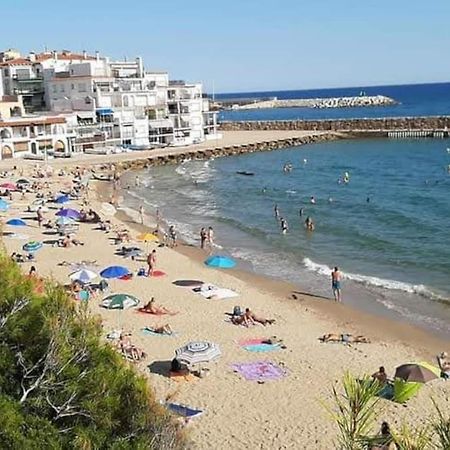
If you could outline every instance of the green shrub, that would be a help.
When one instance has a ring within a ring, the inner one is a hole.
[[[185,443],[177,428],[166,412],[155,400],[148,387],[146,380],[135,372],[115,351],[101,340],[101,325],[82,308],[72,302],[61,288],[52,284],[46,285],[44,293],[36,293],[36,282],[23,275],[18,267],[8,258],[0,255],[0,448],[16,449],[58,449],[62,448],[91,449],[174,449],[183,448]]]

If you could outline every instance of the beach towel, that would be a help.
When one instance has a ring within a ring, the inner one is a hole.
[[[163,271],[159,270],[154,270],[152,273],[151,278],[154,277],[161,277],[166,275],[167,274]]]
[[[252,381],[256,381],[261,382],[269,380],[277,380],[285,376],[286,376],[286,371],[275,363],[268,361],[257,361],[259,362],[244,363],[240,363],[232,364],[231,366],[235,372],[237,372],[243,376],[247,380]]]
[[[170,334],[168,333],[158,333],[149,327],[145,327],[141,330],[143,334],[155,336],[160,336],[165,337],[163,336],[170,337],[174,337],[178,335],[179,334],[174,332]]]
[[[253,338],[249,339],[244,339],[239,341],[238,344],[246,350],[250,352],[255,352],[257,353],[275,351],[280,350],[281,348],[280,344],[269,344],[267,338]]]
[[[191,419],[197,417],[198,417],[203,414],[204,410],[197,409],[187,406],[175,403],[166,403],[165,405],[168,410],[173,413],[179,416],[183,417],[187,419]]]
[[[214,285],[210,284],[205,284],[198,288],[194,288],[192,291],[199,294],[205,298],[210,299],[221,299],[234,298],[240,295],[234,291],[230,289],[224,288],[220,288]]]

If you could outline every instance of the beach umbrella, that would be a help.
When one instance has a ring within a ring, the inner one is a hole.
[[[432,365],[425,362],[421,362],[419,363],[415,363],[405,364],[398,367],[397,366],[394,378],[398,378],[405,381],[410,382],[426,383],[427,382],[440,377],[440,369]]]
[[[112,205],[108,203],[104,202],[101,206],[101,212],[105,215],[109,216],[113,216],[115,215],[117,211],[115,207]]]
[[[76,210],[69,208],[65,208],[67,209],[62,209],[56,213],[56,216],[63,217],[68,217],[72,219],[79,219],[80,217],[80,213]]]
[[[62,195],[57,198],[56,197],[55,203],[59,204],[63,204],[69,202],[70,200],[69,196],[65,195]]]
[[[69,278],[73,281],[79,281],[82,283],[87,283],[98,277],[98,274],[92,271],[85,269],[81,269],[69,275]]]
[[[176,358],[179,362],[187,364],[192,365],[209,362],[217,358],[222,354],[218,346],[214,343],[203,341],[199,341],[197,342],[191,342],[184,346],[176,350]]]
[[[100,276],[104,278],[119,278],[129,274],[130,272],[126,267],[120,266],[109,266],[100,272]]]
[[[172,282],[175,286],[188,288],[193,289],[191,288],[201,287],[204,283],[205,282],[198,280],[194,280],[187,279],[183,280],[177,280]]]
[[[12,226],[25,226],[27,225],[22,219],[16,218],[14,218],[7,221],[6,224]]]
[[[208,266],[210,267],[223,268],[231,268],[235,267],[236,263],[234,260],[228,257],[224,256],[216,255],[217,256],[212,256],[206,259],[204,263]]]
[[[5,200],[1,199],[0,200],[0,212],[4,212],[8,210],[10,206]]]
[[[42,248],[43,244],[42,242],[35,241],[31,241],[23,245],[22,249],[27,252],[29,252],[31,253],[36,251]]]
[[[20,178],[20,179],[16,181],[16,185],[27,185],[31,184],[31,181],[25,178]]]
[[[134,307],[138,305],[140,301],[132,295],[128,294],[111,294],[103,299],[101,305],[106,308],[111,309],[126,309]]]
[[[10,182],[7,182],[0,184],[0,188],[3,188],[8,190],[13,191],[17,189],[17,185],[14,183]]]
[[[137,237],[138,240],[145,242],[151,242],[158,241],[158,237],[156,236],[152,233],[143,233],[138,236]]]
[[[63,216],[61,217],[60,217],[56,220],[56,224],[60,226],[62,226],[74,224],[75,220],[69,217]]]

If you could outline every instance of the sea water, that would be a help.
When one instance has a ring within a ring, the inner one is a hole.
[[[157,206],[163,216],[190,243],[198,245],[200,227],[213,226],[217,242],[222,248],[215,251],[237,257],[242,268],[296,283],[302,291],[331,297],[330,274],[332,267],[339,266],[345,275],[343,286],[344,301],[371,312],[392,315],[426,326],[442,334],[450,334],[450,175],[447,170],[450,159],[445,140],[397,140],[377,139],[326,142],[270,152],[256,153],[205,161],[194,160],[178,165],[153,168],[139,173],[141,185],[134,188],[132,176],[123,182],[131,184],[125,201],[134,208],[143,203],[151,213]],[[273,210],[276,203],[290,230],[283,235]],[[315,231],[307,232],[304,223],[307,216],[315,222]],[[288,163],[292,165],[292,172],[283,172],[283,166]],[[253,172],[253,176],[238,175],[237,171]],[[342,182],[346,171],[349,177],[348,183]],[[312,195],[317,203],[310,203]]]

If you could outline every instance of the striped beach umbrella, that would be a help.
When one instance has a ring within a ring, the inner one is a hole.
[[[196,342],[191,342],[184,346],[176,350],[176,358],[179,362],[191,365],[206,363],[218,358],[221,354],[219,347],[214,343],[203,341],[198,341]]]
[[[103,299],[101,305],[106,308],[111,309],[126,309],[134,307],[138,305],[140,301],[135,296],[128,294],[111,294]]]
[[[56,221],[56,224],[60,226],[70,225],[75,223],[74,219],[73,219],[69,217],[61,216],[63,217],[59,217]]]
[[[98,277],[98,274],[92,271],[85,269],[81,269],[69,275],[69,278],[73,281],[79,281],[82,283],[87,283],[93,280]]]

